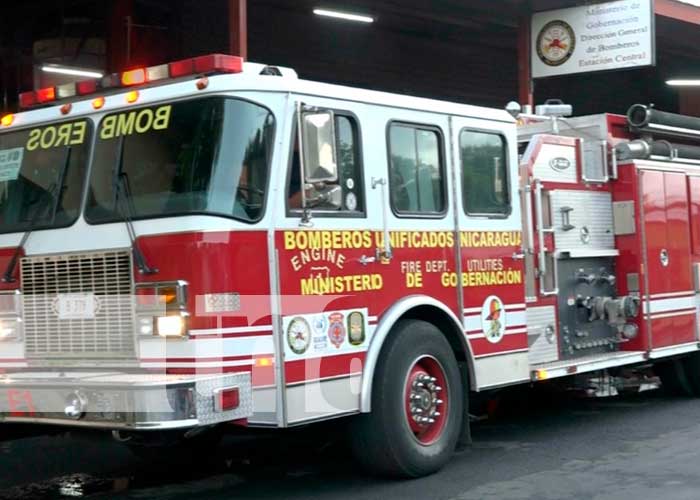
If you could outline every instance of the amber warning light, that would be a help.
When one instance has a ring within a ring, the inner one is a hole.
[[[198,77],[217,74],[233,74],[243,72],[244,61],[242,57],[219,54],[213,54],[151,67],[131,69],[122,73],[108,75],[100,79],[89,80],[22,93],[19,97],[20,107],[24,109],[36,106],[49,104],[59,100],[93,94],[102,90],[124,88],[156,83],[163,83],[173,79],[188,77]]]
[[[10,114],[3,116],[0,120],[0,124],[4,127],[9,127],[14,121],[14,115]]]

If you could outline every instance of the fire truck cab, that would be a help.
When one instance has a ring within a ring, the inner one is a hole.
[[[22,105],[38,108],[2,118],[0,142],[0,422],[107,429],[132,444],[169,431],[189,438],[220,424],[282,428],[352,416],[352,447],[359,461],[375,472],[414,477],[434,472],[445,464],[458,442],[469,441],[469,393],[663,359],[665,379],[700,394],[698,351],[695,219],[700,211],[693,167],[674,154],[641,158],[643,148],[623,117],[605,116],[521,125],[505,111],[303,81],[292,70],[249,63],[232,56],[213,55],[23,94]]]

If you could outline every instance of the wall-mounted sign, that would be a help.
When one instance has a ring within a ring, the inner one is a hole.
[[[654,23],[653,0],[620,0],[617,1],[543,12],[534,14],[532,20],[532,77],[538,78],[579,73],[647,66],[655,64]]]

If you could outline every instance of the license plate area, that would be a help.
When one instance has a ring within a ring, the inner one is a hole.
[[[56,297],[53,304],[54,311],[60,320],[91,320],[95,318],[99,309],[99,301],[94,294],[83,293],[85,294],[62,294]]]

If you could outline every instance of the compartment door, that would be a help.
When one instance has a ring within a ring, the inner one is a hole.
[[[695,329],[696,313],[690,261],[690,232],[688,194],[686,176],[681,173],[642,171],[641,176],[644,224],[646,245],[646,267],[647,293],[644,299],[644,318],[651,330],[652,336],[651,348],[655,349],[695,341]]]
[[[460,234],[461,263],[464,326],[474,360],[476,384],[482,389],[529,380],[529,349],[526,316],[522,213],[519,192],[518,162],[515,129],[501,124],[463,118],[453,118],[453,142],[457,184],[456,211]]]

